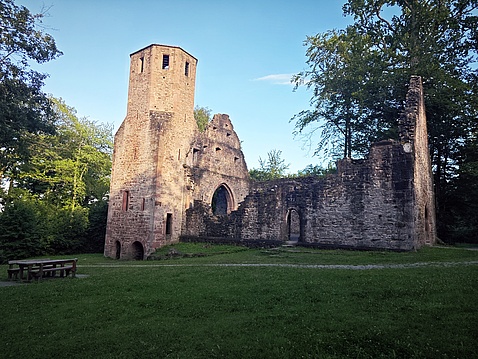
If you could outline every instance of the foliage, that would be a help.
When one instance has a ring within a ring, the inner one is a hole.
[[[55,135],[40,135],[34,146],[30,148],[31,160],[19,166],[18,175],[13,179],[15,187],[23,188],[51,203],[61,207],[68,207],[73,209],[79,206],[85,206],[96,201],[103,200],[109,189],[109,177],[111,169],[112,137],[112,126],[96,123],[85,118],[78,119],[75,109],[66,105],[62,100],[52,99],[57,118]]]
[[[104,240],[107,211],[107,197],[111,167],[112,137],[111,126],[96,123],[85,118],[78,119],[74,108],[67,106],[62,100],[52,99],[54,105],[56,130],[54,135],[38,134],[29,148],[30,160],[17,164],[14,176],[11,175],[9,192],[3,195],[5,202],[4,212],[0,212],[0,230],[3,234],[0,238],[0,259],[5,260],[43,254],[102,251]]]
[[[108,202],[104,200],[95,202],[88,206],[88,226],[85,234],[81,241],[81,253],[103,253],[105,240],[107,219],[108,206]]]
[[[108,260],[99,255],[79,255],[78,270],[88,278],[48,280],[35,284],[4,288],[0,291],[2,327],[0,345],[4,357],[141,358],[175,357],[182,358],[470,358],[478,356],[476,344],[476,324],[477,266],[473,264],[450,267],[437,267],[355,270],[282,267],[212,266],[210,261],[219,256],[182,259],[188,266],[165,265],[158,269],[158,262],[144,262],[139,266],[123,261]],[[349,263],[362,262],[364,258],[402,263],[402,258],[413,256],[417,262],[446,261],[463,256],[476,260],[478,251],[433,248],[411,253],[378,253],[342,251],[312,251],[308,254],[317,265],[325,257]],[[258,249],[228,254],[234,256],[261,255]],[[279,259],[283,263],[294,263],[294,257],[305,254],[290,252],[290,257]],[[0,270],[6,278],[5,265]],[[29,328],[29,335],[25,336],[24,328]]]
[[[442,206],[446,209],[446,216],[443,216],[439,224],[441,232],[448,242],[459,242],[478,243],[478,141],[478,136],[476,133],[474,138],[462,152],[458,162],[457,176],[452,179],[443,196],[443,202]]]
[[[327,168],[325,168],[319,165],[314,165],[310,164],[303,169],[298,171],[296,177],[302,177],[311,176],[324,177],[329,174],[336,173],[336,169],[333,163],[329,163]]]
[[[345,158],[355,154],[363,155],[372,142],[388,137],[396,139],[398,118],[403,106],[408,82],[411,75],[419,75],[423,79],[430,148],[438,207],[439,222],[449,217],[445,199],[460,166],[466,165],[460,161],[472,141],[472,134],[478,130],[478,31],[477,0],[440,1],[366,0],[348,0],[344,7],[344,14],[352,16],[355,22],[344,29],[307,37],[306,43],[309,69],[297,74],[294,79],[296,86],[304,85],[313,90],[311,102],[312,109],[300,112],[293,119],[296,123],[296,133],[311,137],[314,132],[321,131],[321,136],[316,153],[329,150],[335,156],[340,149]]]
[[[43,63],[51,60],[63,54],[57,49],[54,39],[42,29],[41,24],[44,14],[33,14],[23,6],[16,6],[12,0],[0,0],[0,181],[4,180],[5,171],[15,172],[16,164],[21,162],[28,158],[30,144],[35,141],[35,134],[54,132],[54,128],[51,104],[47,97],[41,90],[46,75],[30,69],[29,65],[31,61]]]
[[[43,242],[47,221],[42,220],[42,213],[44,209],[40,201],[29,198],[18,198],[18,200],[9,202],[0,214],[0,263],[7,261],[8,259],[19,258],[26,258],[43,254],[45,246]]]
[[[267,153],[268,157],[266,161],[261,158],[259,158],[260,169],[252,169],[249,171],[250,177],[254,180],[259,181],[272,180],[282,178],[286,176],[286,172],[291,164],[285,164],[285,160],[281,158],[282,151],[273,149]]]
[[[18,259],[47,254],[75,253],[81,251],[88,241],[87,230],[89,225],[87,208],[78,207],[72,210],[68,208],[60,208],[44,200],[35,197],[23,190],[16,189],[13,194],[9,194],[9,200],[0,215],[0,263],[12,259]]]
[[[208,107],[203,107],[195,106],[194,111],[194,117],[198,126],[198,128],[200,132],[204,132],[206,130],[207,126],[211,120],[211,111]]]

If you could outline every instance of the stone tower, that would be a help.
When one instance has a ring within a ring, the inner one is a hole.
[[[153,44],[130,55],[130,67],[127,114],[125,119],[115,135],[115,145],[113,160],[107,230],[105,242],[105,255],[114,258],[131,258],[142,259],[159,246],[179,240],[184,210],[189,204],[185,198],[186,179],[183,166],[197,127],[193,113],[197,59],[179,47]]]

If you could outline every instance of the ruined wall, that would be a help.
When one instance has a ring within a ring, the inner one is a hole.
[[[412,154],[414,162],[414,176],[413,180],[414,186],[414,191],[413,196],[415,203],[414,209],[415,237],[420,246],[427,244],[427,245],[436,244],[436,227],[435,202],[431,164],[428,145],[427,125],[426,118],[422,83],[421,78],[417,76],[412,76],[406,102],[407,105],[400,119],[399,124],[400,137],[404,150]]]
[[[253,183],[250,193],[236,211],[222,216],[213,215],[207,206],[197,204],[186,212],[186,227],[190,229],[185,239],[203,238],[211,240],[227,239],[241,242],[260,241],[265,243],[292,242],[298,241],[304,245],[338,248],[410,250],[434,243],[434,207],[423,100],[420,78],[412,78],[404,112],[401,118],[401,142],[390,140],[373,144],[366,158],[359,160],[345,159],[337,162],[337,173],[323,178],[312,177]]]
[[[405,153],[401,145],[395,142],[387,141],[373,146],[368,157],[363,160],[343,160],[338,162],[338,173],[323,178],[311,177],[261,182],[256,182],[250,194],[241,205],[238,211],[222,217],[205,216],[202,208],[188,211],[189,224],[202,237],[224,237],[240,241],[294,241],[290,214],[293,210],[299,215],[299,243],[339,248],[411,250],[414,246],[413,239],[413,204],[410,200],[413,194],[412,189],[413,176],[411,155]]]
[[[232,202],[229,210],[236,210],[238,205],[245,197],[249,192],[249,177],[247,168],[239,139],[228,116],[223,114],[216,114],[203,133],[198,133],[195,137],[191,146],[189,166],[190,172],[190,179],[194,188],[192,195],[192,200],[201,200],[207,203],[211,203],[214,192],[220,185],[226,185],[230,191],[232,196]]]

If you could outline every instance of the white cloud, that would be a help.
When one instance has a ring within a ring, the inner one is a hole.
[[[291,80],[291,79],[294,74],[273,74],[265,76],[254,79],[254,81],[263,81],[268,82],[275,85],[292,85]]]

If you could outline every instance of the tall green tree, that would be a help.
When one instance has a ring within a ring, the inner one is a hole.
[[[249,171],[250,177],[254,180],[260,181],[271,180],[282,178],[287,176],[286,172],[289,168],[291,164],[286,164],[284,159],[281,157],[283,152],[275,149],[268,152],[266,159],[259,158],[260,169],[252,169]]]
[[[39,135],[39,139],[30,149],[31,156],[30,161],[21,164],[18,168],[19,175],[13,179],[16,187],[26,189],[31,193],[59,206],[73,209],[77,207],[84,207],[93,202],[104,200],[109,190],[109,178],[111,170],[112,138],[112,125],[97,123],[86,118],[78,118],[75,109],[65,104],[62,100],[52,99],[56,116],[56,135]]]
[[[443,200],[460,165],[461,154],[467,148],[478,126],[478,72],[477,68],[478,50],[478,0],[348,0],[344,6],[344,14],[353,17],[354,22],[345,29],[308,37],[306,41],[309,69],[298,74],[295,78],[296,85],[304,84],[313,90],[311,109],[300,113],[294,117],[297,132],[303,134],[321,127],[324,137],[318,143],[318,151],[333,147],[334,140],[340,143],[343,155],[363,154],[372,142],[385,137],[394,137],[397,132],[397,120],[402,109],[410,76],[419,75],[423,78],[429,135],[430,153],[432,161],[436,194],[439,202],[438,211],[439,216],[447,215]]]
[[[15,258],[22,258],[36,255],[101,251],[103,246],[105,233],[112,148],[112,125],[99,124],[86,118],[78,118],[75,109],[67,105],[61,100],[51,98],[54,108],[56,134],[38,134],[28,149],[30,154],[28,161],[22,161],[16,165],[15,176],[11,177],[11,186],[8,192],[3,210],[0,214],[0,262]]]
[[[44,31],[41,25],[44,14],[32,14],[25,6],[18,6],[11,0],[0,0],[0,181],[4,180],[5,172],[15,173],[16,165],[28,158],[30,144],[36,139],[35,135],[42,133],[54,133],[54,118],[49,100],[41,89],[46,75],[30,69],[29,63],[33,62],[42,63],[52,60],[62,54],[57,48],[53,37]]]

